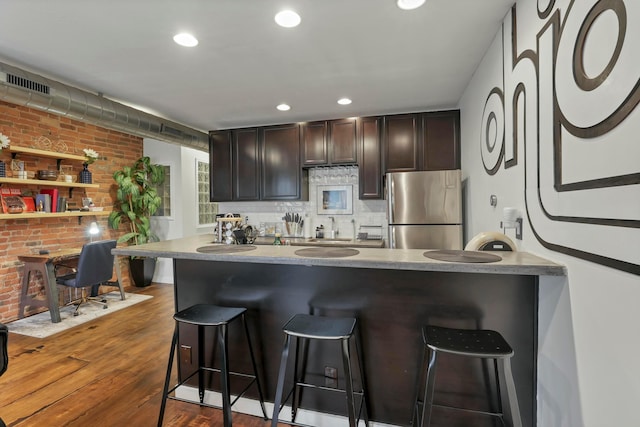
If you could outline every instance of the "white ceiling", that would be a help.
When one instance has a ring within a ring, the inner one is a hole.
[[[451,108],[455,106],[514,0],[430,0],[414,12],[397,9],[393,0],[0,0],[0,60],[55,80],[93,92],[202,131],[258,125]],[[290,7],[302,16],[301,26],[291,29],[280,28],[274,21],[275,12]],[[179,47],[172,40],[173,34],[183,31],[192,32],[201,42],[194,48]],[[280,112],[274,107],[282,101],[293,106],[289,112]],[[339,106],[335,101],[344,96],[354,99],[350,106]]]

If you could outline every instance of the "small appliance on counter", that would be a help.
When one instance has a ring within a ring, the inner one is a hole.
[[[233,232],[241,226],[242,220],[239,214],[226,213],[228,214],[217,214],[216,217],[217,224],[213,234],[216,234],[216,241],[223,243],[230,244],[235,243],[235,238]]]

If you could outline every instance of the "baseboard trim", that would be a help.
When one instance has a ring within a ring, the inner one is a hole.
[[[295,422],[310,425],[317,427],[334,427],[337,425],[348,425],[348,420],[346,417],[312,411],[309,410],[299,409]],[[241,397],[233,406],[233,411],[259,417],[263,416],[260,406],[259,401],[252,399]],[[199,401],[198,388],[187,386],[180,386],[175,391],[176,397],[198,403]],[[222,401],[220,393],[208,390],[205,391],[204,403],[211,405],[222,406]],[[290,421],[291,407],[286,405],[280,413],[280,421],[285,422]],[[371,421],[369,424],[372,427],[399,427],[399,426]],[[269,402],[265,402],[266,411],[270,419],[273,412],[273,403]],[[231,395],[231,400],[235,399],[235,395]],[[360,421],[360,425],[364,426],[364,421]]]

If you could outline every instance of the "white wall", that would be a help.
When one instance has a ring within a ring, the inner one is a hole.
[[[562,278],[543,277],[540,281],[538,379],[538,426],[640,426],[640,376],[637,302],[640,298],[640,228],[640,186],[634,183],[611,188],[606,177],[636,175],[640,172],[640,111],[627,103],[631,114],[611,129],[601,123],[629,98],[638,97],[640,25],[640,2],[625,0],[627,28],[620,56],[602,85],[590,91],[583,90],[573,81],[572,58],[578,32],[597,0],[576,0],[569,9],[570,0],[552,1],[521,0],[517,2],[516,56],[525,55],[512,65],[511,15],[507,17],[460,101],[462,128],[462,165],[465,183],[466,219],[469,238],[482,231],[498,230],[504,207],[518,207],[524,215],[524,239],[516,241],[519,248],[566,265],[568,274]],[[618,37],[617,21],[613,10],[606,10],[594,21],[583,49],[585,69],[591,78],[606,68]],[[554,187],[554,140],[562,154],[562,183],[578,183],[585,180],[600,180],[602,187],[560,192]],[[548,26],[555,13],[565,24],[560,36],[558,62],[553,64]],[[566,122],[559,137],[553,133],[560,112],[577,127],[591,127],[598,137],[572,136]],[[527,110],[515,121],[511,100],[519,82],[524,85],[527,100],[520,103],[519,111]],[[498,196],[498,207],[489,206],[490,194]],[[630,227],[600,219],[624,219]],[[519,123],[516,141],[512,136],[514,122]],[[553,109],[553,94],[558,96],[558,111]],[[548,6],[552,14],[537,13]],[[495,87],[497,96],[489,96]]]
[[[196,177],[196,160],[208,162],[208,153],[151,139],[144,139],[144,155],[149,156],[154,163],[170,166],[171,182],[170,188],[171,194],[171,216],[165,217],[152,217],[152,228],[162,241],[204,233],[213,233],[213,226],[201,227],[197,225],[197,200]],[[154,282],[167,283],[173,283],[173,268],[171,259],[159,258],[154,276]]]

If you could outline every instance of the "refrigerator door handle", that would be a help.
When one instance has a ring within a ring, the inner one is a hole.
[[[394,227],[389,227],[389,247],[393,249],[397,248],[396,247],[395,230],[395,228]]]
[[[395,222],[395,214],[394,210],[395,202],[395,192],[394,179],[388,179],[387,182],[388,187],[387,188],[387,194],[388,210],[387,208],[388,216],[388,222],[392,224]]]

